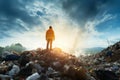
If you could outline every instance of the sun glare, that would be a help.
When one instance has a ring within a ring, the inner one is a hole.
[[[77,38],[75,38],[77,34],[76,30],[70,28],[64,27],[63,28],[59,27],[55,29],[55,41],[53,43],[54,48],[55,47],[59,47],[60,48],[64,51],[69,51],[73,49],[73,47],[77,47],[75,46],[74,45],[74,44],[76,40],[75,39]],[[77,43],[76,42],[76,44],[77,44]]]

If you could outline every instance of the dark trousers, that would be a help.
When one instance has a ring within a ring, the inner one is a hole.
[[[48,51],[49,47],[50,45],[50,51],[52,48],[52,40],[47,40],[47,47],[46,48]]]

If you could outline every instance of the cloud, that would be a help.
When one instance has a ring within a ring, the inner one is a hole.
[[[78,38],[82,37],[83,38],[86,43],[87,43],[87,39],[88,41],[91,37],[92,39],[90,40],[93,40],[97,38],[100,39],[100,37],[104,37],[103,40],[104,42],[105,36],[107,39],[107,35],[104,34],[108,33],[106,34],[111,33],[111,31],[109,32],[105,32],[112,27],[111,26],[112,23],[112,26],[114,26],[115,29],[116,27],[116,25],[113,25],[115,23],[115,24],[119,24],[115,22],[117,20],[115,19],[119,20],[120,18],[116,17],[119,15],[119,9],[120,7],[118,3],[120,2],[119,0],[98,0],[100,1],[96,0],[66,0],[62,1],[62,8],[64,12],[65,10],[66,15],[70,17],[71,20],[75,23],[79,25],[80,26],[78,26],[80,30],[82,29],[82,34],[78,32],[81,32],[81,31],[78,31],[77,41],[82,40]],[[76,43],[77,45],[81,45],[78,43],[80,42]],[[114,23],[112,22],[114,21]],[[110,38],[110,35],[109,36]]]
[[[37,15],[41,16],[44,15],[42,12],[38,11],[37,10]]]
[[[106,14],[110,14],[115,15],[119,14],[119,9],[120,7],[118,3],[120,2],[120,0],[98,0],[100,1],[96,0],[65,0],[63,1],[62,2],[62,7],[63,9],[69,17],[71,17],[72,20],[76,22],[80,25],[81,25],[81,28],[84,28],[85,24],[89,21],[94,21],[94,20],[99,18],[100,17],[105,13]]]
[[[24,22],[31,25],[32,24],[37,24],[37,20],[36,16],[31,16],[27,11],[29,10],[26,9],[26,5],[30,6],[28,5],[30,4],[26,2],[28,1],[18,0],[14,0],[16,1],[11,0],[7,1],[9,0],[0,0],[0,5],[1,3],[0,8],[0,15],[4,16],[6,19],[7,17],[7,19],[12,21],[16,19],[20,19]]]
[[[100,24],[108,22],[109,20],[113,20],[116,19],[116,16],[112,16],[114,15],[103,13],[105,14],[101,15],[102,16],[98,18],[100,19],[97,18],[92,21],[87,21],[85,25],[85,28],[90,35],[91,32],[91,35],[97,35],[98,36],[102,34],[103,33],[98,31],[100,30],[97,30],[96,26],[97,28],[99,24],[100,25]],[[110,25],[109,27],[104,29],[103,31],[107,29],[110,29],[111,27]],[[102,27],[100,26],[99,26],[100,28],[99,29]]]
[[[34,1],[32,0],[14,0],[16,1],[10,0],[0,0],[0,31],[2,34],[0,36],[4,38],[4,37],[8,37],[5,35],[11,36],[12,34],[12,32],[9,34],[7,33],[11,31],[13,31],[14,32],[19,32],[21,33],[30,29],[32,29],[32,27],[37,25],[41,24],[41,22],[38,16],[37,17],[37,13],[40,17],[41,16],[43,15],[40,15],[40,11],[32,12],[35,13],[36,13],[36,15],[32,15],[30,9],[27,8],[32,8],[32,3],[34,3]],[[22,25],[23,24],[25,25]]]
[[[4,32],[0,32],[0,37],[1,39],[5,37],[13,37],[9,35]],[[4,35],[4,36],[3,37],[3,35]]]
[[[16,1],[10,0],[0,0],[0,27],[1,25],[0,30],[1,33],[6,32],[4,33],[6,34],[1,34],[2,38],[6,37],[5,35],[6,35],[12,36],[13,35],[12,32],[23,33],[26,31],[32,30],[35,27],[43,27],[45,30],[45,26],[51,25],[53,21],[53,20],[57,19],[58,15],[60,16],[59,13],[58,5],[56,6],[55,4],[59,1],[57,0],[48,0],[50,1],[44,0],[14,0]]]
[[[98,13],[103,9],[104,5],[105,4],[109,1],[107,0],[98,0],[100,1],[92,0],[65,0],[64,2],[63,0],[62,6],[63,4],[63,8],[66,12],[66,14],[67,12],[69,16],[74,20],[83,25],[89,20],[94,20]]]

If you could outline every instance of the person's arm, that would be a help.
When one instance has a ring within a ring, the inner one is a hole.
[[[53,30],[53,40],[55,40],[55,35]]]
[[[49,31],[46,31],[46,41],[47,39],[47,32]]]

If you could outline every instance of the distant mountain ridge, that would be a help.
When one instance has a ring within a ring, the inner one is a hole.
[[[106,48],[100,47],[94,47],[92,48],[86,48],[83,50],[85,54],[96,54],[100,52],[104,49]]]

